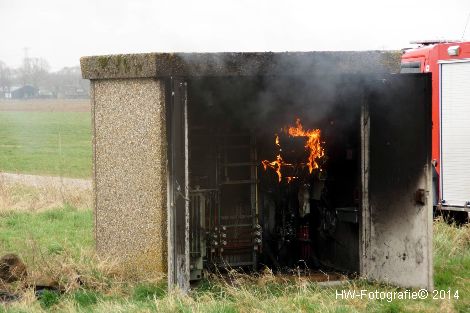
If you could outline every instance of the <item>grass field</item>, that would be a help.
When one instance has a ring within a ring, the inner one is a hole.
[[[91,157],[92,153],[91,142],[91,123],[90,112],[64,112],[18,111],[0,111],[0,171],[70,177],[87,178],[91,176]]]
[[[374,284],[361,280],[353,280],[339,287],[319,287],[316,283],[300,280],[290,280],[280,279],[268,272],[256,277],[238,274],[231,275],[229,281],[215,277],[194,287],[188,296],[168,293],[164,281],[158,277],[137,276],[121,269],[110,260],[101,260],[95,256],[93,248],[93,215],[89,208],[66,205],[58,208],[32,212],[11,211],[0,213],[0,254],[15,252],[27,263],[28,275],[26,281],[9,286],[9,291],[21,293],[21,300],[1,307],[0,312],[41,312],[46,311],[69,312],[348,312],[470,312],[470,227],[459,228],[448,225],[439,219],[434,226],[435,289],[452,290],[450,299],[374,301],[365,299],[346,300],[335,299],[336,289],[395,291],[400,290],[392,286]],[[32,289],[23,287],[34,282],[53,282],[61,288],[61,293],[49,292],[37,300]],[[31,190],[20,189],[14,193],[27,195]],[[453,299],[458,289],[459,299]]]

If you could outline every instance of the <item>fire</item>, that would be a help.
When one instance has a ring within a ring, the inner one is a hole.
[[[324,150],[321,143],[321,133],[320,129],[304,129],[299,118],[296,118],[296,125],[283,128],[283,132],[287,134],[290,137],[306,137],[305,146],[309,153],[309,156],[306,164],[308,167],[310,175],[314,169],[319,169],[318,160],[324,156]],[[274,161],[264,160],[262,162],[265,171],[269,167],[273,169],[277,173],[279,183],[282,179],[282,174],[281,170],[282,166],[293,166],[284,161],[281,155],[281,150],[282,152],[280,141],[278,134],[275,134],[275,143],[279,148],[280,152]],[[299,178],[287,176],[287,182],[290,183],[294,179]],[[301,165],[306,163],[302,163]]]
[[[278,154],[276,160],[271,162],[267,160],[263,160],[262,163],[264,167],[264,170],[267,170],[267,167],[269,167],[275,170],[278,176],[278,181],[281,182],[282,176],[281,172],[281,168],[282,164],[285,164],[280,154]],[[277,139],[278,141],[278,137],[276,137]]]
[[[286,178],[288,183],[289,183],[293,180],[299,178],[295,176],[287,176]]]
[[[324,151],[321,145],[321,133],[320,129],[304,130],[299,118],[297,118],[295,127],[292,126],[288,128],[288,132],[289,136],[296,137],[307,137],[305,148],[310,152],[307,164],[309,168],[309,174],[315,169],[319,169],[319,163],[316,161],[324,156]]]

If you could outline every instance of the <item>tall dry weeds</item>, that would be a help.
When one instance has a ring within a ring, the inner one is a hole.
[[[459,227],[454,224],[450,225],[444,221],[442,217],[440,217],[435,220],[434,225],[434,232],[433,230],[434,238],[434,254],[437,256],[441,256],[452,257],[463,252],[470,250],[470,224],[465,224]]]
[[[66,205],[79,209],[88,209],[92,207],[92,193],[90,189],[83,189],[65,185],[59,186],[52,184],[48,184],[41,186],[30,186],[25,184],[17,183],[12,184],[3,182],[0,176],[0,212],[21,211],[26,211],[31,212],[42,211],[54,208],[62,207]]]

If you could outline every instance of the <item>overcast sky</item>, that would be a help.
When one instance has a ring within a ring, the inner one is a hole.
[[[425,1],[397,0],[338,1],[252,0],[217,1],[139,0],[129,1],[107,0],[0,0],[0,59],[11,66],[19,66],[27,48],[30,57],[41,57],[48,60],[53,70],[66,66],[78,65],[80,56],[88,55],[161,51],[167,52],[264,51],[354,50],[399,49],[410,46],[408,41],[418,39],[460,39],[470,12],[470,0],[429,0]],[[464,36],[470,40],[470,24]]]

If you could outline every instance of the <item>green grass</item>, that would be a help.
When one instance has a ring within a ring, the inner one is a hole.
[[[0,171],[82,178],[91,177],[91,158],[92,153],[91,138],[91,122],[90,113],[80,112],[0,112]]]
[[[34,273],[47,273],[67,287],[63,293],[47,293],[37,301],[32,297],[2,308],[9,312],[38,312],[51,310],[73,312],[109,312],[113,311],[130,312],[331,312],[470,312],[470,227],[456,228],[438,220],[434,226],[434,260],[436,289],[452,290],[451,300],[416,300],[370,301],[365,299],[347,300],[335,299],[335,288],[344,289],[393,291],[402,290],[393,286],[373,284],[363,280],[354,280],[341,287],[325,288],[309,282],[298,283],[291,281],[279,281],[266,276],[256,279],[241,275],[232,277],[233,283],[228,284],[219,279],[204,280],[194,287],[189,296],[184,296],[168,293],[164,281],[140,281],[133,279],[126,279],[126,274],[109,268],[93,256],[93,218],[91,210],[78,210],[72,207],[65,207],[38,213],[26,212],[3,213],[0,217],[0,253],[13,252],[19,254],[25,261],[28,266],[28,271]],[[81,275],[82,285],[74,284],[73,280],[77,273]],[[453,294],[458,289],[460,299],[454,299]]]
[[[60,301],[60,295],[58,292],[50,291],[45,291],[41,296],[39,299],[39,301],[41,305],[41,307],[46,308],[46,309],[51,307],[54,305],[58,304]]]
[[[96,304],[101,296],[100,294],[93,291],[85,290],[82,289],[75,291],[72,295],[74,302],[80,307],[88,307],[93,305]]]
[[[65,206],[67,207],[36,213],[29,213],[11,212],[0,215],[0,250],[5,253],[12,252],[28,255],[31,249],[31,243],[48,255],[59,254],[66,250],[76,250],[78,254],[81,249],[93,248],[93,215],[91,210],[81,211]]]
[[[166,289],[166,285],[162,284],[162,285],[146,283],[140,283],[142,284],[138,284],[134,287],[133,294],[133,300],[138,301],[149,301],[155,299],[159,299],[163,298],[166,294],[167,290]]]

